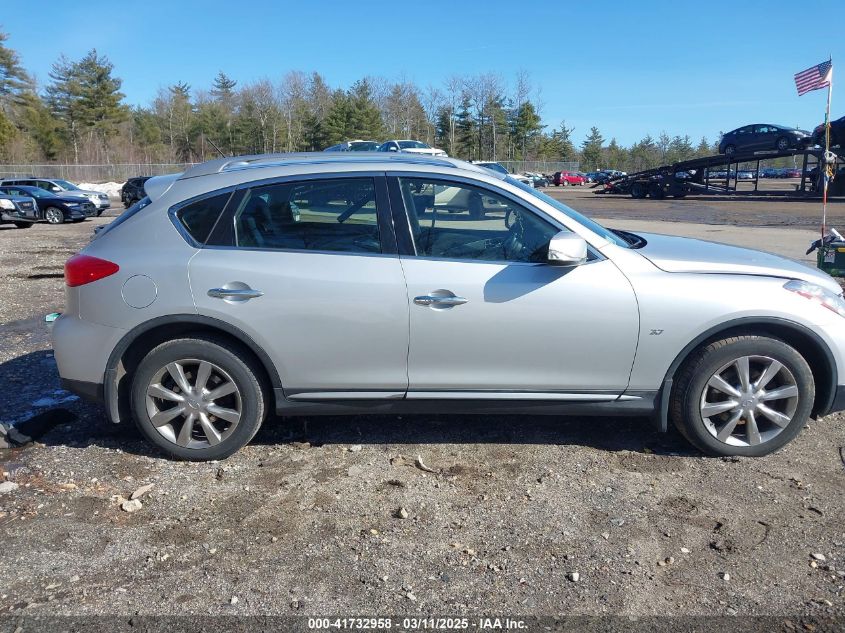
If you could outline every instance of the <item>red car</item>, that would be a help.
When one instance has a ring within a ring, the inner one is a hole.
[[[576,172],[566,171],[559,171],[554,174],[553,179],[554,186],[583,185],[587,182],[586,177]]]

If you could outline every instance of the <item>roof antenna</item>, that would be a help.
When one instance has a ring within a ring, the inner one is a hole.
[[[221,157],[225,158],[229,158],[220,149],[210,138],[206,137],[205,140],[219,153]]]

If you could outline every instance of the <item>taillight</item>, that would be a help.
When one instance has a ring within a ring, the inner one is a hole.
[[[119,267],[117,264],[107,260],[83,254],[77,254],[70,258],[65,264],[64,272],[67,286],[71,287],[75,287],[87,284],[109,276],[119,271]]]

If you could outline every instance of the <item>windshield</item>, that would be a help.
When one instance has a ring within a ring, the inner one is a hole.
[[[409,140],[404,141],[397,141],[401,149],[430,149],[430,146],[422,142]]]
[[[494,171],[507,175],[509,172],[503,166],[498,163],[477,163],[481,166]]]
[[[509,176],[504,180],[508,183],[517,187],[548,204],[588,229],[612,243],[626,248],[630,248],[630,243],[619,235],[583,215],[557,200],[541,192],[540,191]]]
[[[350,151],[375,151],[379,147],[379,143],[367,141],[361,142],[354,142],[350,143]]]
[[[57,184],[61,187],[68,190],[79,190],[79,187],[67,181],[63,180],[56,180],[52,182]]]

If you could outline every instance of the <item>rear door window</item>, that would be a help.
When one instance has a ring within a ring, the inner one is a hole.
[[[253,187],[246,191],[234,215],[234,242],[237,247],[247,248],[357,253],[382,253],[379,229],[375,183],[372,178],[342,178],[296,182],[275,183]]]

